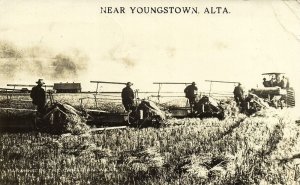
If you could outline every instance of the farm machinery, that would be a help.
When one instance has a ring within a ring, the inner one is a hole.
[[[0,115],[1,128],[8,126],[13,128],[26,127],[29,129],[35,128],[39,130],[51,131],[57,133],[63,130],[71,130],[77,133],[79,128],[85,128],[83,123],[84,123],[93,127],[122,127],[126,126],[139,128],[151,126],[152,127],[158,127],[162,125],[166,118],[165,112],[168,111],[170,116],[175,118],[194,117],[202,118],[209,117],[216,117],[220,119],[224,119],[223,109],[217,102],[210,97],[204,96],[198,99],[192,111],[189,106],[170,108],[162,110],[160,104],[149,99],[140,99],[138,90],[135,91],[135,105],[130,112],[124,112],[123,106],[121,111],[108,111],[104,109],[101,106],[108,102],[112,105],[116,100],[116,104],[120,104],[120,92],[104,92],[99,91],[99,85],[100,83],[125,85],[127,83],[115,82],[91,81],[91,83],[96,83],[97,87],[95,92],[89,93],[89,97],[84,96],[78,100],[81,104],[73,107],[66,103],[62,103],[61,101],[55,101],[59,94],[49,90],[47,94],[49,102],[47,105],[43,114],[36,112],[33,107],[29,98],[25,101],[32,106],[28,108],[0,108],[4,113],[5,115],[13,115],[2,119]],[[85,107],[84,101],[89,101],[94,102],[93,108],[89,107]],[[22,112],[23,117],[18,116],[20,112]],[[6,92],[5,94],[15,94],[11,91],[10,93]],[[25,98],[29,94],[23,93]],[[11,114],[9,111],[17,113],[15,114]],[[71,97],[71,94],[66,95]],[[14,91],[16,91],[15,86],[14,87]]]
[[[40,113],[35,110],[27,93],[17,94],[14,92],[19,92],[14,87],[14,91],[6,92],[1,95],[7,96],[7,100],[3,101],[3,104],[11,104],[14,98],[10,98],[13,97],[22,96],[27,97],[26,103],[32,105],[28,108],[9,107],[1,106],[0,111],[0,129],[11,128],[12,130],[21,129],[34,129],[43,130],[47,132],[59,133],[64,131],[79,132],[81,128],[85,129],[85,125],[89,125],[94,128],[97,127],[101,127],[106,129],[115,127],[118,128],[124,128],[124,126],[137,127],[146,127],[150,126],[155,127],[159,127],[165,118],[164,112],[159,109],[153,102],[146,100],[140,100],[138,97],[138,92],[136,91],[135,105],[130,112],[125,112],[123,108],[116,111],[111,111],[103,110],[101,106],[105,104],[112,107],[111,110],[115,108],[115,104],[120,104],[120,92],[108,92],[107,94],[98,91],[98,86],[100,83],[119,84],[125,85],[125,83],[114,82],[92,81],[92,83],[97,83],[97,89],[93,94],[89,93],[89,97],[83,96],[83,98],[79,98],[80,105],[72,106],[69,104],[62,101],[55,101],[59,94],[52,91],[47,91],[48,100],[50,100],[46,106],[44,112]],[[92,107],[85,107],[84,101],[86,100],[94,102]],[[21,101],[16,99],[15,98],[14,102]],[[61,96],[72,96],[70,94]]]
[[[96,90],[93,94],[89,93],[89,95],[93,95],[93,97],[85,97],[79,98],[80,105],[74,106],[74,107],[67,103],[63,103],[60,101],[55,101],[58,95],[59,94],[52,91],[48,91],[48,96],[49,102],[45,108],[45,113],[41,114],[37,112],[36,115],[34,127],[40,130],[50,130],[57,134],[62,130],[73,131],[79,128],[84,128],[85,123],[96,129],[100,127],[105,129],[112,128],[124,128],[124,126],[137,127],[146,127],[150,126],[158,127],[165,118],[164,114],[153,102],[138,99],[138,91],[135,92],[135,105],[130,112],[125,112],[123,108],[115,105],[120,103],[120,92],[99,92],[99,84],[125,85],[127,83],[117,82],[95,81],[90,82],[97,84]],[[91,101],[89,107],[85,107],[84,101]],[[106,110],[102,105],[111,106],[110,110]],[[119,110],[112,110],[116,108]]]
[[[270,107],[263,99],[259,97],[255,94],[250,92],[245,96],[243,101],[239,104],[233,101],[232,97],[233,93],[231,92],[212,92],[213,84],[232,84],[235,86],[241,82],[230,81],[210,80],[205,81],[210,83],[208,94],[203,96],[196,103],[193,111],[191,115],[194,117],[204,118],[213,117],[217,118],[220,120],[224,119],[225,117],[234,115],[238,112],[245,114],[249,116],[261,110]],[[220,97],[218,101],[211,96],[215,96]]]
[[[216,100],[211,97],[205,96],[204,96],[198,101],[197,101],[193,109],[192,116],[194,117],[198,117],[202,119],[205,118],[210,118],[214,117],[220,119],[218,120],[222,120],[225,118],[225,114],[224,109]]]
[[[290,87],[288,78],[284,76],[284,73],[277,73],[271,72],[273,73],[264,73],[262,74],[264,78],[263,87],[259,88],[251,88],[250,93],[255,95],[262,99],[269,104],[269,106],[277,108],[290,107],[294,107],[295,105],[295,95],[294,88]]]
[[[125,125],[133,127],[146,127],[150,126],[155,127],[159,127],[166,118],[165,114],[160,109],[154,102],[144,99],[139,99],[139,91],[135,89],[134,95],[135,93],[134,105],[129,112],[111,112],[86,109],[91,117],[90,121],[92,124],[109,126],[114,125]],[[95,102],[97,105],[97,95],[101,96],[100,101],[120,101],[120,92],[107,92],[110,94],[117,94],[118,98],[113,98],[113,99],[108,96],[102,96],[105,94],[98,92],[99,84],[109,84],[126,85],[126,83],[118,82],[95,81],[91,81],[91,83],[95,83],[97,84],[95,96]],[[117,96],[112,96],[115,97]]]
[[[64,103],[60,103],[63,101],[55,101],[59,94],[52,91],[48,90],[47,97],[51,101],[47,104],[45,113],[41,114],[35,111],[30,99],[24,100],[20,97],[16,98],[16,102],[26,101],[31,106],[25,107],[18,107],[11,103],[13,98],[19,96],[29,97],[27,91],[17,90],[18,84],[11,84],[13,89],[4,88],[1,92],[1,96],[6,98],[5,103],[9,103],[12,107],[7,107],[0,105],[0,128],[7,127],[16,128],[25,127],[30,129],[34,128],[47,131],[59,132],[66,129],[73,132],[79,132],[82,127],[84,131],[86,123],[92,127],[112,128],[117,126],[117,128],[126,126],[142,128],[143,127],[157,127],[162,126],[167,117],[180,118],[217,118],[221,120],[233,113],[232,109],[236,107],[232,98],[232,92],[222,93],[212,92],[212,84],[215,83],[237,84],[239,82],[217,81],[207,80],[210,84],[209,92],[202,92],[198,94],[194,104],[191,107],[183,95],[183,91],[177,92],[165,92],[161,91],[163,85],[188,85],[192,83],[168,82],[155,82],[159,87],[158,92],[143,92],[135,91],[134,105],[130,111],[126,112],[121,105],[121,101],[120,92],[109,91],[109,92],[99,91],[99,84],[113,84],[124,85],[127,83],[118,82],[90,81],[97,84],[96,91],[88,94],[83,93],[77,93],[78,100],[70,104]],[[245,97],[245,101],[241,106],[240,112],[250,115],[260,110],[269,106],[265,101],[269,99],[269,103],[274,102],[278,95],[281,95],[277,104],[291,106],[295,104],[293,88],[288,88],[284,89],[276,87],[265,87],[265,89],[252,89],[250,93]],[[181,102],[167,105],[161,101],[165,98],[178,98]],[[139,99],[139,93],[146,93],[146,99]],[[102,105],[112,105],[110,110],[106,110]],[[88,104],[93,106],[86,107],[85,101],[89,102]],[[65,94],[64,96],[72,96],[72,94]],[[150,99],[156,97],[156,101]],[[222,96],[217,100],[214,98]],[[283,90],[287,92],[282,94]],[[23,87],[27,85],[19,85]]]
[[[189,104],[187,101],[185,106],[172,106],[168,107],[166,111],[169,112],[171,117],[178,118],[184,118],[188,117],[193,118],[199,118],[201,119],[206,118],[210,118],[214,117],[219,119],[221,120],[225,118],[225,111],[220,102],[211,97],[210,94],[208,95],[197,95],[194,105],[190,106],[186,105]],[[157,97],[159,101],[161,97],[162,98],[171,97],[183,98],[184,96],[172,95],[174,96],[167,96],[161,95],[164,93],[162,92],[161,91],[162,85],[188,85],[192,83],[169,82],[155,82],[153,83],[159,85],[159,87],[156,98]]]
[[[46,105],[44,113],[40,113],[32,109],[24,109],[2,108],[0,109],[0,113],[5,116],[0,116],[0,127],[4,130],[29,130],[36,129],[36,130],[54,133],[65,133],[63,132],[79,133],[84,130],[87,130],[87,124],[93,128],[126,128],[123,126],[136,127],[140,128],[145,127],[159,127],[165,119],[165,114],[152,102],[143,99],[133,110],[127,113],[126,112],[120,113],[114,113],[100,110],[92,109],[76,108],[66,103],[53,102]]]
[[[250,93],[248,93],[245,98],[243,102],[241,103],[240,108],[240,112],[249,116],[255,114],[257,112],[262,110],[263,109],[268,109],[270,105],[261,98],[254,94]]]

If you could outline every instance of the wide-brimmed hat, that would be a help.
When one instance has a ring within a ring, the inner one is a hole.
[[[132,86],[134,84],[130,82],[127,82],[126,85],[128,86]]]
[[[196,83],[194,82],[192,82],[192,85],[196,85]]]
[[[39,80],[35,83],[40,84],[45,84],[43,80],[44,79],[37,79]]]

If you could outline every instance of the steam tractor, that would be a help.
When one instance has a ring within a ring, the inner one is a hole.
[[[273,72],[269,73],[263,73],[263,87],[261,88],[251,88],[250,93],[255,95],[261,98],[271,106],[276,108],[281,107],[279,108],[288,107],[294,107],[295,105],[295,94],[294,89],[290,86],[289,79],[286,77],[284,73],[278,73]]]

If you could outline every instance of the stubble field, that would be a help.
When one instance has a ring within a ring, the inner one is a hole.
[[[129,128],[118,130],[109,130],[96,133],[88,133],[80,135],[52,135],[34,132],[26,133],[0,133],[0,184],[143,184],[299,184],[300,180],[299,160],[300,156],[300,130],[294,120],[289,117],[288,110],[275,110],[271,109],[251,117],[240,114],[235,117],[228,118],[222,121],[215,119],[169,119],[163,128],[149,128],[141,129]]]

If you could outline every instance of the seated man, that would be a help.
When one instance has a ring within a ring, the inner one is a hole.
[[[273,84],[274,88],[276,86],[281,87],[281,82],[279,74],[275,79]]]
[[[267,81],[266,78],[263,78],[263,83],[264,87],[270,87],[271,86],[270,81]]]

